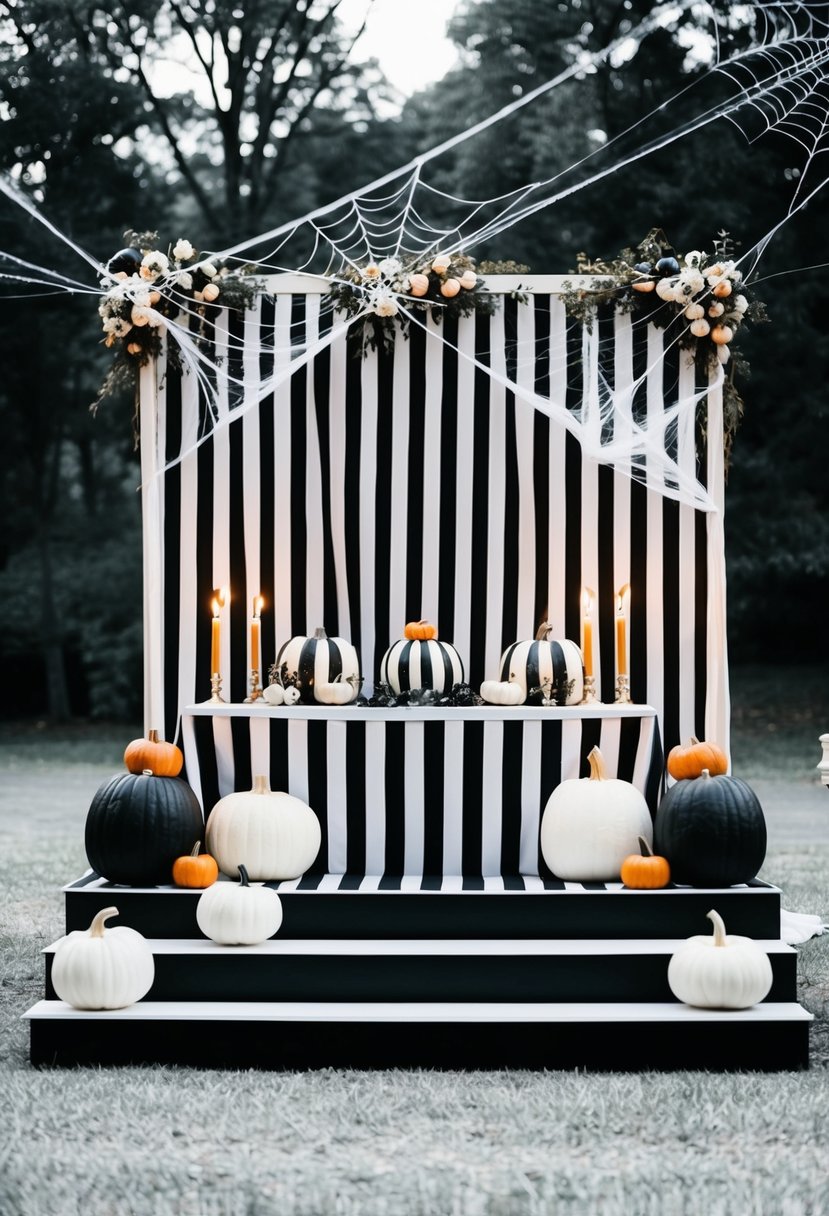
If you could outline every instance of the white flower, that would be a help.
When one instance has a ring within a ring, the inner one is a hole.
[[[133,303],[141,307],[148,307],[151,305],[150,292],[144,286],[143,289],[133,292],[131,296]]]
[[[679,280],[685,289],[685,294],[696,295],[705,289],[705,280],[702,274],[696,269],[686,269],[679,275]]]
[[[445,254],[439,254],[432,260],[431,269],[435,272],[439,274],[445,273],[448,269],[451,263],[451,255]]]
[[[384,277],[391,279],[403,268],[400,260],[394,257],[389,257],[380,261],[379,266],[379,270]]]
[[[173,257],[178,261],[186,261],[192,259],[195,255],[195,251],[193,246],[188,240],[181,238],[177,242],[173,249]]]
[[[375,315],[382,317],[390,317],[395,316],[398,312],[398,305],[396,301],[390,294],[378,292],[372,302],[372,309]]]
[[[380,268],[377,264],[372,262],[366,265],[362,272],[362,277],[367,280],[374,281],[380,277]]]
[[[143,257],[141,265],[144,268],[154,277],[167,273],[169,269],[169,260],[165,254],[159,251],[151,251]]]
[[[185,291],[192,291],[193,283],[192,275],[188,272],[182,271],[175,278],[175,283]]]
[[[200,264],[199,268],[208,278],[212,278],[216,276],[217,272],[217,268],[210,262]]]
[[[693,250],[686,253],[684,257],[684,260],[686,267],[693,268],[698,268],[704,256],[704,255],[701,251]]]
[[[154,310],[150,309],[147,314],[148,325],[152,328],[162,328],[164,325],[164,319],[159,313]]]
[[[741,316],[745,313],[748,307],[748,302],[746,297],[742,294],[738,294],[733,301],[732,306],[733,310]]]

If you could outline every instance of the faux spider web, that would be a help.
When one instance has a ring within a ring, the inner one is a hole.
[[[743,255],[744,269],[751,273],[775,232],[819,191],[826,182],[825,154],[829,149],[829,4],[756,2],[732,6],[726,23],[745,44],[723,56],[719,37],[719,17],[699,0],[657,4],[639,25],[596,53],[581,52],[564,71],[480,122],[366,186],[284,225],[212,255],[240,263],[255,260],[262,273],[304,273],[335,283],[371,262],[400,261],[404,270],[439,252],[471,251],[498,234],[722,117],[736,125],[750,142],[775,131],[797,143],[804,165],[783,218],[754,248]],[[586,76],[608,63],[618,70],[633,47],[690,11],[709,13],[713,60],[709,70],[696,73],[676,94],[621,133],[557,173],[494,198],[468,199],[441,190],[430,178],[431,164],[566,83]],[[578,410],[526,388],[523,374],[537,352],[519,347],[509,376],[493,370],[486,357],[473,359],[476,367],[508,388],[523,406],[541,411],[577,436],[587,456],[644,480],[668,496],[710,511],[714,505],[704,487],[681,471],[675,458],[677,432],[695,415],[699,392],[673,401],[657,425],[637,416],[631,402],[650,369],[625,393],[617,393],[598,375]],[[365,289],[363,313],[347,319],[334,312],[333,300],[322,296],[323,336],[307,343],[302,326],[288,326],[273,339],[274,373],[259,378],[260,347],[224,331],[221,366],[194,340],[184,298],[181,322],[166,322],[170,340],[177,342],[184,367],[196,378],[210,408],[203,413],[201,434],[186,436],[178,463],[214,430],[254,406],[321,351],[375,310],[377,294]],[[9,255],[0,255],[10,269],[0,277],[30,289],[101,292]],[[725,95],[667,130],[648,135],[654,117],[688,110],[701,83],[716,74],[725,85]],[[425,324],[404,289],[398,289],[394,301],[409,324]],[[1,189],[57,234],[56,229],[13,186],[0,182]],[[105,271],[90,255],[57,233],[100,273]],[[599,338],[589,338],[591,357],[599,357]],[[428,326],[430,337],[446,342],[443,332]]]

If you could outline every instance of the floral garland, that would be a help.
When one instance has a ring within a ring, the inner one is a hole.
[[[755,298],[733,259],[734,245],[725,231],[713,243],[713,255],[695,249],[679,258],[660,229],[653,229],[637,247],[624,249],[611,263],[577,254],[577,274],[598,277],[588,288],[565,282],[562,298],[567,313],[591,327],[598,304],[608,304],[672,332],[681,348],[688,351],[698,369],[705,374],[720,366],[730,364],[724,387],[724,420],[727,453],[743,412],[743,402],[735,384],[735,374],[748,376],[748,363],[731,345],[745,320],[757,323],[768,320],[764,304]]]
[[[209,314],[209,306],[245,309],[252,306],[260,286],[253,276],[256,268],[252,266],[231,267],[223,260],[199,260],[199,254],[190,241],[182,238],[166,253],[157,248],[158,236],[155,232],[138,233],[130,230],[125,233],[126,246],[109,259],[102,280],[103,295],[99,307],[105,347],[115,348],[115,360],[99,392],[98,401],[124,387],[134,384],[136,370],[160,354],[166,322],[184,313],[199,318],[194,335],[197,340],[204,337],[204,323]],[[175,365],[176,347],[171,343],[167,358]]]
[[[437,323],[445,317],[466,316],[476,311],[489,316],[497,309],[498,299],[487,291],[475,268],[475,261],[466,255],[441,253],[405,263],[395,256],[347,268],[331,286],[330,293],[337,309],[352,317],[369,312],[349,331],[351,337],[359,337],[361,354],[370,349],[392,350],[398,329],[407,337],[408,318],[404,310],[429,311]]]

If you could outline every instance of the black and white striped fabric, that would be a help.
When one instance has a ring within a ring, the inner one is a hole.
[[[616,471],[586,460],[576,439],[475,366],[466,355],[540,393],[578,406],[585,386],[582,327],[567,320],[560,298],[539,279],[526,303],[505,296],[496,314],[410,327],[409,339],[361,359],[340,339],[292,375],[282,388],[247,409],[232,410],[221,384],[213,434],[194,451],[207,408],[192,377],[182,379],[158,364],[156,382],[159,465],[187,453],[163,478],[158,549],[163,554],[161,643],[152,647],[155,692],[167,738],[176,737],[182,708],[210,696],[211,601],[214,587],[230,586],[231,602],[222,619],[222,696],[238,704],[249,691],[248,608],[254,596],[263,595],[261,666],[266,672],[285,640],[321,625],[355,643],[369,692],[387,648],[407,620],[429,618],[459,651],[471,684],[498,677],[500,655],[517,639],[534,636],[540,620],[550,620],[558,637],[580,638],[580,590],[588,585],[596,594],[594,670],[599,699],[613,701],[615,669],[614,609],[617,590],[630,583],[630,681],[633,700],[656,708],[665,745],[708,733],[727,746],[727,693],[722,596],[711,593],[722,558],[722,523]],[[601,375],[620,391],[647,372],[634,406],[657,420],[667,401],[694,392],[694,369],[680,365],[678,350],[663,351],[662,332],[607,312],[599,321]],[[282,290],[242,319],[219,317],[215,343],[221,359],[229,324],[246,337],[246,372],[253,378],[290,359],[287,336],[312,344],[332,323],[307,279],[301,290]],[[706,451],[703,423],[691,420],[663,435],[684,470],[720,493],[722,473],[719,439]],[[708,424],[716,437],[721,426],[715,412]]]
[[[539,850],[540,817],[550,793],[562,780],[589,776],[586,755],[599,745],[610,772],[638,786],[654,812],[661,787],[663,756],[655,713],[608,708],[587,717],[574,710],[495,709],[412,710],[308,709],[247,711],[240,706],[215,711],[203,706],[184,716],[184,746],[188,778],[207,813],[229,791],[252,788],[255,775],[268,775],[272,789],[286,791],[312,805],[322,824],[322,843],[313,873],[466,875],[479,876],[549,874]]]

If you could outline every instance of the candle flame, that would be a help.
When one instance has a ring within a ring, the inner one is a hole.
[[[616,598],[617,612],[621,614],[624,610],[624,596],[630,592],[630,583],[626,583],[618,590]]]
[[[595,599],[595,593],[593,589],[589,587],[584,587],[582,590],[582,602],[585,615],[591,616]]]
[[[253,616],[258,617],[260,616],[264,606],[264,598],[260,595],[253,598]]]
[[[212,611],[214,618],[218,618],[220,614],[220,608],[221,606],[217,597],[212,598]]]

